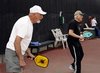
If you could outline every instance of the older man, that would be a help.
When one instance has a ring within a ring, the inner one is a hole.
[[[29,15],[19,18],[14,25],[12,31],[8,42],[6,48],[5,54],[6,70],[11,73],[19,73],[21,72],[21,68],[22,68],[26,65],[23,55],[26,53],[24,52],[28,52],[28,53],[31,57],[35,57],[31,55],[33,54],[30,54],[30,53],[29,49],[27,49],[31,40],[33,31],[33,24],[36,23],[41,23],[39,22],[43,19],[43,15],[47,14],[45,13],[47,12],[44,12],[40,6],[36,5],[30,8],[30,10]]]
[[[84,54],[83,51],[82,47],[79,40],[83,40],[85,39],[81,36],[80,35],[80,27],[79,26],[83,19],[83,13],[79,10],[77,10],[74,14],[74,20],[71,21],[68,28],[68,41],[67,39],[69,49],[70,49],[71,54],[74,60],[72,64],[71,64],[69,68],[75,72],[73,73],[81,73],[81,61],[83,57]]]

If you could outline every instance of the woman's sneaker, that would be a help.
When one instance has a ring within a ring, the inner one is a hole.
[[[69,68],[70,70],[74,71],[74,69],[72,65],[70,65]]]

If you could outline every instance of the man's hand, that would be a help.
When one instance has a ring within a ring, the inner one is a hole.
[[[28,54],[28,58],[30,58],[32,60],[36,57],[32,54]]]
[[[31,53],[30,48],[28,48],[26,52],[29,59],[30,58],[32,60],[36,57]]]
[[[80,36],[79,40],[82,41],[84,41],[84,37],[82,36]]]

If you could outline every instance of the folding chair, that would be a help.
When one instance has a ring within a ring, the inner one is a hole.
[[[62,42],[62,44],[64,49],[67,47],[67,34],[63,34],[60,29],[56,28],[57,29],[53,29],[51,30],[55,38],[55,42],[54,45],[56,46],[58,42]],[[66,42],[66,47],[65,46],[64,42],[65,44]]]

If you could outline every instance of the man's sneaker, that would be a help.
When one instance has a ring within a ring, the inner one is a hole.
[[[70,65],[69,68],[70,70],[74,71],[74,69],[72,65]]]

